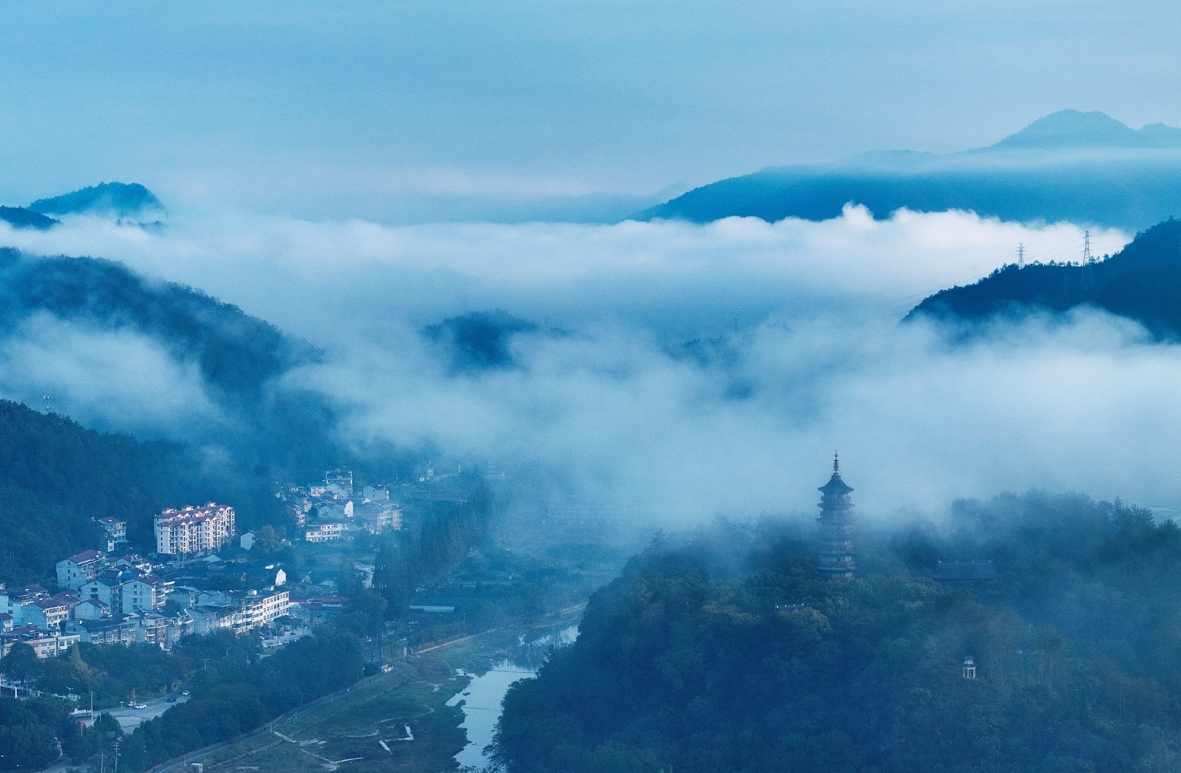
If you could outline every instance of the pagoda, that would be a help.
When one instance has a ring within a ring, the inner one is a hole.
[[[839,469],[839,458],[834,454],[832,475],[827,484],[818,490],[823,494],[819,506],[822,511],[818,519],[819,541],[816,568],[822,576],[828,579],[841,581],[854,579],[856,566],[853,555],[852,526],[853,519],[850,493],[854,490],[843,482]]]

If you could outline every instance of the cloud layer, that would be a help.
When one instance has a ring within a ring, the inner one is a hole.
[[[178,222],[156,233],[82,217],[50,232],[3,232],[0,240],[39,253],[93,254],[122,260],[139,271],[201,288],[326,348],[328,361],[287,374],[287,386],[326,393],[344,409],[337,437],[361,450],[377,441],[440,448],[452,459],[526,471],[592,497],[608,509],[671,524],[726,514],[811,509],[833,450],[839,449],[863,513],[881,516],[905,507],[936,510],[952,498],[1038,486],[1167,507],[1181,503],[1181,485],[1170,453],[1181,419],[1171,388],[1181,374],[1181,348],[1151,342],[1135,324],[1093,311],[998,324],[970,343],[956,342],[954,331],[897,322],[923,296],[948,285],[968,282],[1013,259],[1020,242],[1029,260],[1074,260],[1081,253],[1082,231],[1071,224],[1028,226],[984,220],[967,213],[899,214],[884,222],[852,207],[839,219],[819,223],[733,219],[706,225],[626,222],[615,226],[458,224],[391,228],[364,222],[324,223],[234,216]],[[147,351],[95,364],[63,331],[56,341],[28,330],[2,351],[11,372],[38,366],[33,381],[0,380],[4,394],[28,400],[28,389],[65,390],[78,418],[141,431],[149,425],[184,436],[187,417],[208,411],[186,373]],[[513,337],[514,368],[457,375],[418,331],[425,325],[468,310],[496,308],[539,323],[544,331]],[[168,392],[175,398],[143,411],[103,407],[134,403],[143,392]],[[104,391],[74,387],[78,368],[105,371]],[[1128,237],[1108,231],[1092,235],[1098,252],[1114,252]]]

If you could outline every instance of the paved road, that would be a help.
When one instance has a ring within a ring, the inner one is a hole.
[[[145,721],[159,716],[172,707],[187,701],[188,697],[176,695],[176,702],[169,702],[163,698],[155,699],[144,702],[147,708],[138,710],[130,708],[106,709],[105,713],[110,713],[119,723],[125,733],[130,733]],[[96,709],[95,713],[96,717],[104,711]],[[87,721],[88,725],[93,724],[93,718]]]

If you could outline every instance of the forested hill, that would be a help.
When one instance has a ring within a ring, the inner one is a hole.
[[[195,365],[207,397],[219,408],[231,429],[216,437],[203,436],[200,441],[220,443],[241,462],[271,464],[298,478],[332,465],[337,450],[330,439],[333,409],[322,396],[280,388],[280,381],[292,368],[317,361],[321,353],[305,341],[287,335],[272,325],[190,287],[146,278],[117,262],[91,258],[31,256],[10,248],[0,248],[0,338],[21,334],[21,324],[35,316],[48,315],[88,330],[128,331],[149,339],[179,363]],[[202,432],[215,433],[218,427],[201,428]]]
[[[163,206],[159,199],[143,185],[136,183],[127,184],[118,182],[111,182],[88,187],[55,197],[39,199],[28,206],[28,210],[45,215],[61,215],[87,213],[116,215],[122,217],[144,214],[151,211],[163,211]]]
[[[1000,314],[1020,314],[1036,309],[1060,312],[1084,304],[1089,304],[1141,322],[1159,338],[1181,337],[1181,222],[1170,219],[1141,233],[1119,253],[1089,266],[1054,264],[1008,265],[972,285],[947,289],[925,299],[908,314],[907,320],[928,316],[940,319],[978,320]]]
[[[164,508],[217,500],[234,503],[242,531],[275,518],[277,513],[266,479],[206,468],[193,450],[163,442],[141,443],[128,436],[98,433],[56,414],[43,414],[16,403],[0,399],[0,553],[0,583],[48,582],[57,560],[98,545],[98,533],[92,519],[110,516],[128,521],[131,545],[146,551],[153,549],[151,517]]]
[[[879,151],[852,156],[833,163],[775,167],[705,185],[637,215],[640,220],[660,218],[707,222],[731,216],[752,216],[773,222],[791,217],[817,221],[837,217],[846,203],[865,205],[878,217],[887,217],[899,208],[921,211],[966,210],[1011,221],[1065,220],[1139,229],[1181,212],[1181,129],[1157,124],[1134,130],[1105,115],[1066,110],[1045,117],[990,147],[944,155],[906,151]]]
[[[272,325],[190,287],[147,279],[112,261],[90,258],[29,256],[11,248],[0,248],[0,329],[9,329],[34,313],[49,313],[58,318],[108,329],[129,329],[158,341],[179,360],[196,363],[208,383],[230,399],[255,400],[268,382],[295,365],[311,361],[317,354],[309,344],[288,337]]]
[[[954,771],[958,773],[1072,771],[1102,773],[1176,769],[1181,694],[1181,530],[1171,522],[1156,524],[1147,511],[1070,496],[1032,494],[956,503],[946,524],[859,528],[859,579],[845,583],[822,580],[813,567],[812,523],[764,524],[756,528],[719,526],[678,546],[656,545],[629,564],[622,577],[591,597],[576,643],[555,653],[534,680],[519,681],[508,692],[494,745],[495,756],[512,773],[657,773],[757,773],[822,770],[831,773]],[[942,585],[931,577],[939,560],[992,560],[1000,578],[978,584]],[[976,678],[964,678],[962,667],[972,657]]]

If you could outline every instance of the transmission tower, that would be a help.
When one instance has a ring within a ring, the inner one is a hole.
[[[1093,266],[1095,261],[1091,251],[1089,230],[1085,232],[1082,265],[1082,283],[1084,288],[1090,288],[1093,284]]]
[[[46,413],[51,412],[51,395],[45,394],[43,398],[45,405],[45,409]]]
[[[1025,252],[1023,243],[1020,243],[1018,249],[1018,264],[1019,268],[1023,268],[1024,264],[1024,260]]]

